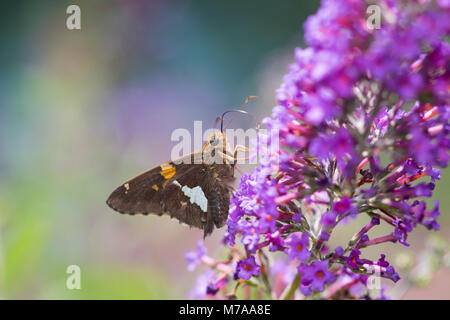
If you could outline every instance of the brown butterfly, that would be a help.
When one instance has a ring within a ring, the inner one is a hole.
[[[239,145],[231,152],[223,132],[223,120],[226,113],[233,112],[248,113],[241,110],[231,110],[224,113],[218,120],[221,120],[221,129],[214,132],[206,142],[201,150],[175,160],[166,162],[147,171],[127,181],[113,191],[106,202],[111,208],[121,213],[130,215],[143,214],[167,215],[178,220],[182,223],[204,230],[204,237],[212,233],[214,227],[221,228],[226,222],[228,215],[230,197],[234,180],[234,171],[237,160],[238,150],[249,151],[246,147]],[[246,98],[245,104],[254,97]]]

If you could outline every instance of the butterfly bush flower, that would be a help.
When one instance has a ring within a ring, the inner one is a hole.
[[[306,47],[295,49],[294,60],[276,93],[278,105],[273,108],[272,116],[263,121],[269,132],[278,132],[278,136],[259,136],[259,165],[252,173],[242,176],[239,187],[233,194],[223,243],[229,250],[229,260],[205,263],[217,272],[216,280],[223,288],[207,292],[235,298],[240,286],[255,288],[271,298],[386,298],[385,289],[380,287],[378,297],[370,296],[370,284],[374,276],[387,279],[393,284],[401,280],[399,274],[388,260],[389,254],[381,252],[378,261],[365,257],[365,248],[384,243],[409,246],[408,236],[419,224],[430,230],[439,230],[439,202],[430,208],[423,199],[431,197],[440,177],[439,167],[446,167],[449,160],[450,135],[449,116],[449,53],[450,9],[446,1],[416,1],[382,0],[377,2],[357,0],[323,0],[317,13],[308,18],[304,26]],[[362,230],[350,236],[345,246],[336,246],[332,237],[336,226],[356,221],[363,221]],[[381,14],[380,28],[368,28],[366,8],[372,4],[379,5]],[[205,258],[200,244],[197,253],[187,255],[190,269]],[[277,141],[280,147],[276,152],[268,153],[264,146]],[[375,236],[373,232],[379,226],[388,233]],[[229,279],[228,285],[221,285],[224,278]]]
[[[328,269],[328,261],[315,261],[308,265],[300,265],[298,268],[298,272],[302,274],[301,283],[301,291],[306,295],[310,295],[312,291],[323,291],[326,283],[330,283],[334,282],[334,275]]]
[[[300,261],[307,261],[310,257],[311,253],[308,249],[309,245],[309,238],[307,234],[297,233],[292,233],[287,240],[286,243],[288,247],[287,252],[288,257],[292,260],[292,259],[296,258]]]
[[[255,257],[254,256],[250,256],[249,258],[239,261],[237,265],[235,278],[241,278],[239,279],[249,280],[252,276],[256,276],[259,274],[260,270],[260,266],[257,265],[255,261]]]
[[[206,256],[207,251],[202,241],[198,241],[197,246],[197,250],[188,252],[185,254],[185,258],[188,263],[187,269],[192,272],[201,262],[202,257]]]

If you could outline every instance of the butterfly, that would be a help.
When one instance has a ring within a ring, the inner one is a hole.
[[[214,228],[220,228],[225,225],[228,215],[231,192],[235,181],[234,172],[237,161],[237,156],[239,149],[248,152],[248,148],[238,144],[232,151],[227,143],[226,136],[223,131],[223,120],[226,113],[233,112],[248,113],[242,110],[229,110],[215,121],[221,120],[221,128],[209,136],[202,149],[175,160],[166,162],[144,172],[122,184],[113,191],[106,202],[109,207],[123,214],[135,215],[139,214],[148,215],[166,215],[192,227],[202,229],[205,237],[213,232]],[[254,97],[252,96],[246,99],[243,106]]]

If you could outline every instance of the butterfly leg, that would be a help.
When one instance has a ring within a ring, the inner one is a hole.
[[[249,148],[246,147],[242,145],[237,145],[235,148],[232,156],[229,154],[224,154],[223,152],[219,151],[219,153],[222,158],[225,162],[226,163],[231,164],[235,164],[239,161],[246,161],[250,158],[249,157],[239,158],[237,157],[239,150],[241,150],[245,152],[249,152]]]
[[[243,175],[244,174],[242,170],[241,170],[236,166],[233,168],[240,173],[239,174]]]
[[[246,161],[250,158],[248,157],[242,158],[238,158],[237,155],[240,149],[241,150],[245,152],[249,152],[250,151],[249,148],[246,147],[242,145],[238,145],[235,147],[234,154],[234,163],[236,163],[238,161]]]
[[[248,157],[242,158],[237,158],[237,153],[235,150],[234,156],[233,156],[226,154],[223,153],[219,151],[219,153],[222,158],[225,162],[225,163],[232,164],[236,164],[238,160],[239,161],[245,161],[249,159]]]

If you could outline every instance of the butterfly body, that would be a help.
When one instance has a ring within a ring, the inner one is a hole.
[[[113,209],[121,213],[130,215],[141,214],[167,215],[178,220],[182,223],[204,230],[204,237],[212,233],[214,227],[219,228],[224,225],[228,217],[229,203],[234,177],[234,169],[236,161],[236,151],[232,153],[227,145],[225,135],[218,130],[208,139],[202,150],[172,161],[167,162],[151,169],[127,181],[113,191],[107,200],[107,204]]]

